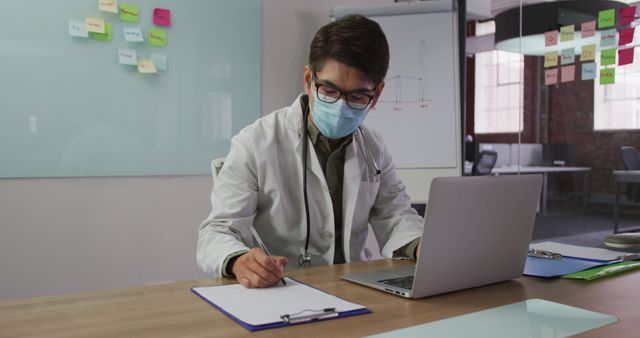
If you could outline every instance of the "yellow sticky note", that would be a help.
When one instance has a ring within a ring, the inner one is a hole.
[[[105,22],[103,18],[97,17],[86,17],[85,20],[85,27],[88,32],[98,33],[103,34],[105,34]]]
[[[557,66],[558,62],[558,52],[556,51],[552,52],[549,52],[545,53],[544,58],[544,66],[545,68]]]
[[[592,44],[588,45],[582,46],[581,52],[580,59],[581,62],[593,60],[595,59],[596,46],[595,44]]]
[[[149,74],[156,73],[157,73],[157,70],[154,63],[153,59],[142,59],[138,60],[138,69],[139,73]]]
[[[561,42],[570,41],[574,39],[575,25],[569,25],[561,27],[560,32],[560,40]]]
[[[112,13],[118,13],[118,9],[117,2],[116,0],[98,0],[99,6],[99,10],[102,11]]]

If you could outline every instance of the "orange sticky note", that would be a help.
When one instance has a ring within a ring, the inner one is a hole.
[[[118,13],[118,9],[117,2],[116,0],[99,0],[99,10],[102,11],[112,13]]]
[[[141,59],[139,60],[138,61],[138,69],[139,73],[148,74],[150,74],[157,73],[157,69],[156,69],[154,61],[151,59]]]
[[[85,20],[85,27],[88,32],[98,33],[103,34],[105,34],[105,22],[103,18],[97,17],[86,17]]]

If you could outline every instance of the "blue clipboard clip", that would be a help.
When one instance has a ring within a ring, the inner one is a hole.
[[[535,249],[531,249],[531,247],[528,251],[528,256],[533,257],[548,259],[559,260],[562,258],[562,255],[558,253],[543,250]]]
[[[297,313],[291,314],[287,314],[280,316],[284,323],[289,324],[294,324],[327,319],[339,317],[339,313],[333,308],[324,308],[326,309],[315,310],[309,309],[301,311]]]

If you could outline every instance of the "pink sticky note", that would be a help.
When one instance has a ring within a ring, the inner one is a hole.
[[[635,27],[631,27],[633,28],[621,29],[619,32],[619,40],[618,45],[624,45],[632,42],[633,40],[634,35]]]
[[[594,19],[593,21],[585,22],[581,24],[581,37],[584,38],[590,37],[594,35],[595,35],[596,26],[596,22]]]
[[[167,9],[159,8],[155,8],[153,11],[153,24],[157,25],[158,26],[170,26],[171,24],[171,11]]]
[[[554,69],[549,69],[545,70],[545,85],[552,85],[557,83],[558,75],[558,69],[556,68],[552,68]]]
[[[619,24],[622,25],[627,25],[631,23],[631,22],[635,20],[636,8],[636,6],[629,6],[631,7],[627,7],[619,9]]]
[[[545,32],[545,46],[548,46],[557,45],[558,37],[558,32],[554,30],[555,31],[551,31]]]
[[[620,66],[633,63],[634,53],[634,47],[618,50],[618,65]]]
[[[561,82],[567,82],[574,81],[575,79],[575,65],[572,65],[568,66],[563,66],[561,69]]]

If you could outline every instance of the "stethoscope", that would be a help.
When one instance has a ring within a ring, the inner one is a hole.
[[[308,138],[308,123],[309,105],[308,102],[303,112],[303,157],[302,161],[303,177],[303,190],[306,219],[306,236],[304,253],[299,255],[298,260],[299,265],[303,267],[309,267],[311,264],[311,254],[309,253],[310,233],[310,216],[307,189],[307,168],[308,146],[309,141]],[[365,135],[361,127],[357,128],[363,140],[365,147],[368,151],[363,153],[366,161],[367,154],[374,168],[374,176],[379,176],[381,172],[374,158],[366,144],[366,140]]]

